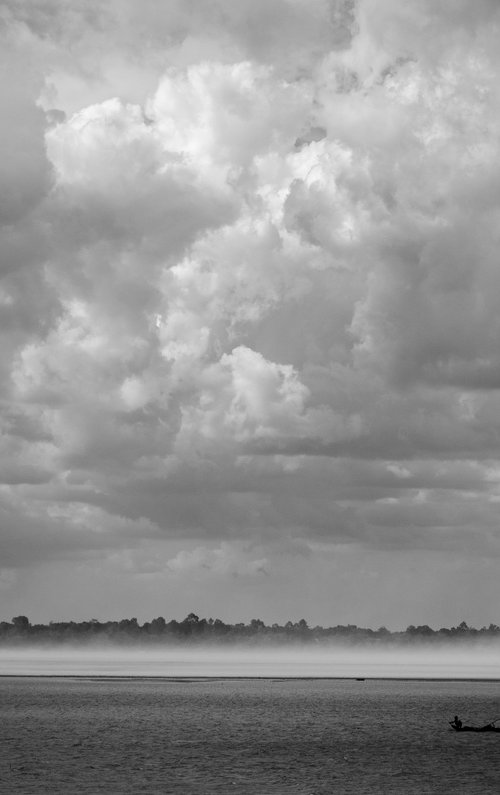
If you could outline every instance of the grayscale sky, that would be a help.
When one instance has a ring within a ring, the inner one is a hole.
[[[0,6],[0,275],[0,619],[24,612],[34,620],[204,615],[231,621],[305,619],[312,624],[357,623],[368,627],[498,622],[500,534],[500,4],[495,0],[5,0]]]

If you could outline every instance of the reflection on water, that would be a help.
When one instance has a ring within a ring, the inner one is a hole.
[[[261,677],[324,677],[463,678],[491,679],[500,678],[500,657],[498,648],[492,645],[485,647],[476,646],[416,649],[331,648],[327,649],[289,648],[284,650],[235,648],[230,649],[210,648],[123,648],[113,647],[103,648],[85,647],[76,649],[67,647],[37,648],[0,648],[0,675],[71,675],[201,677],[208,676]]]

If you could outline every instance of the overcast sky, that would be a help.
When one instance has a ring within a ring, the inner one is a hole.
[[[479,626],[498,621],[500,532],[500,8],[498,0],[68,0],[3,0],[1,5],[0,244],[0,620],[24,613],[34,620],[204,615],[236,621],[259,617],[268,622],[304,619],[311,623],[398,627],[426,622],[435,627],[466,621]]]

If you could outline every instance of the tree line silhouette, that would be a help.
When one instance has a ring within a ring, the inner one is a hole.
[[[282,625],[275,623],[267,625],[261,619],[253,619],[248,623],[228,624],[219,619],[200,618],[193,612],[181,621],[173,620],[167,621],[161,616],[140,625],[136,617],[117,621],[100,621],[95,619],[79,622],[50,622],[46,624],[32,624],[25,615],[15,616],[11,622],[0,621],[0,645],[21,644],[84,643],[114,643],[118,644],[149,643],[189,643],[222,644],[243,643],[258,645],[268,644],[281,645],[297,643],[317,644],[333,642],[355,644],[373,644],[390,643],[397,644],[436,643],[454,641],[477,641],[500,637],[500,627],[494,624],[478,629],[468,626],[464,620],[457,627],[433,629],[427,625],[409,626],[403,631],[391,631],[383,626],[377,629],[362,628],[352,624],[327,627],[316,626],[310,627],[304,619],[295,622],[289,621]]]

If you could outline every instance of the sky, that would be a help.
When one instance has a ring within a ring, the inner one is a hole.
[[[484,626],[499,621],[500,395],[500,7],[497,0],[114,0],[3,0],[0,7],[0,558],[0,620],[24,613],[34,621],[165,617],[181,619],[190,612],[234,622],[258,617],[269,623],[305,618],[310,624],[403,627],[412,624]]]

